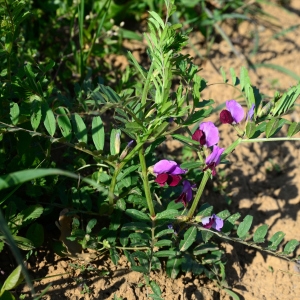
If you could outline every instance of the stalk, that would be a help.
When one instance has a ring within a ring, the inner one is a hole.
[[[196,209],[200,199],[205,187],[207,182],[210,177],[211,173],[211,170],[209,169],[205,171],[201,182],[191,207],[187,215],[187,218],[190,219],[192,218]]]
[[[148,207],[151,217],[155,217],[155,213],[152,199],[150,189],[147,172],[147,169],[144,154],[143,148],[142,147],[139,151],[139,157],[142,170],[142,177],[144,189]]]

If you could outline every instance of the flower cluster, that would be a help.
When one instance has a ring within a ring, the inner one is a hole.
[[[203,171],[211,170],[212,177],[217,174],[216,167],[220,163],[222,155],[225,149],[218,146],[219,139],[219,131],[212,121],[207,121],[200,124],[198,129],[193,134],[191,138],[199,143],[200,149],[205,150],[204,153],[211,152],[206,157]],[[166,185],[166,184],[171,187],[177,186],[181,182],[182,176],[188,171],[184,169],[174,161],[163,159],[156,163],[153,167],[153,173],[156,177],[154,181],[162,187]],[[226,101],[226,110],[222,110],[220,114],[220,119],[221,123],[235,125],[241,122],[245,116],[245,112],[240,104],[234,100]],[[181,202],[186,207],[193,197],[193,189],[195,186],[187,180],[183,180],[182,183],[182,191],[178,198],[175,201],[176,203]],[[212,216],[203,218],[201,221],[204,228],[212,228],[218,231],[220,231],[223,226],[223,220],[214,214]],[[251,120],[254,114],[255,105],[253,105],[247,115],[247,120]]]

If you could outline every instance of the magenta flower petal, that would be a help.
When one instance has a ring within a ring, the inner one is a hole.
[[[185,207],[187,206],[188,202],[190,202],[191,201],[193,196],[192,192],[192,188],[196,187],[194,186],[196,185],[192,185],[188,180],[185,180],[181,183],[183,184],[183,188],[182,192],[179,197],[175,200],[175,203],[182,202]]]
[[[165,160],[161,160],[155,164],[153,170],[155,174],[169,173],[167,172],[169,172],[177,166],[177,163],[174,161]]]
[[[231,124],[235,121],[234,120],[231,114],[228,110],[222,110],[220,114],[220,120],[222,124]]]
[[[153,181],[157,182],[160,186],[164,186],[167,181],[169,177],[170,176],[166,173],[162,173],[162,174],[157,175],[156,179]]]
[[[204,122],[200,124],[199,129],[203,131],[205,135],[206,141],[206,146],[209,147],[210,147],[218,143],[219,141],[219,133],[218,129],[212,122],[208,121],[209,122]]]
[[[226,148],[220,148],[216,145],[213,146],[213,150],[212,152],[206,159],[206,164],[208,165],[212,163],[215,163],[217,166],[220,162],[220,158],[225,149]]]
[[[167,182],[169,186],[177,186],[181,180],[183,178],[179,175],[169,175]]]
[[[231,114],[235,124],[236,124],[242,121],[244,117],[244,111],[242,107],[238,102],[234,100],[229,100],[231,101],[226,101],[226,107],[227,109]]]
[[[212,228],[216,229],[214,230],[220,231],[222,228],[224,224],[224,223],[223,219],[220,218],[214,214],[213,214],[214,224],[213,222]]]
[[[220,163],[220,159],[222,154],[224,150],[224,148],[220,148],[214,144],[212,153],[206,158],[206,167],[202,170],[205,171],[208,169],[211,169],[212,173],[213,177],[214,176],[217,174],[216,170],[216,166]]]
[[[198,129],[197,129],[192,136],[192,139],[199,142],[201,146],[205,145],[206,143],[206,138],[205,134],[202,130]]]
[[[214,221],[212,217],[203,217],[201,221],[204,228],[210,229],[212,226]]]
[[[211,216],[202,218],[201,222],[202,222],[203,227],[208,229],[212,228],[218,231],[220,231],[224,224],[224,221],[220,218],[214,214]]]

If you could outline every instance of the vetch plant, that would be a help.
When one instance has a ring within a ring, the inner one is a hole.
[[[284,118],[294,107],[300,92],[300,85],[292,87],[282,95],[276,94],[270,102],[264,101],[256,88],[252,86],[246,69],[242,68],[239,80],[231,69],[232,80],[247,106],[246,110],[235,100],[226,101],[226,109],[220,113],[221,126],[233,126],[237,132],[235,141],[227,148],[222,147],[224,137],[220,135],[218,127],[206,118],[211,117],[215,101],[202,99],[201,93],[206,87],[206,81],[200,77],[198,68],[189,56],[181,54],[182,48],[187,44],[188,36],[181,28],[181,24],[172,24],[168,21],[176,9],[173,1],[166,0],[166,20],[162,19],[156,12],[150,11],[148,20],[149,32],[145,34],[149,64],[148,68],[141,66],[130,52],[132,84],[118,94],[111,87],[92,81],[92,70],[87,70],[86,77],[81,84],[76,84],[76,97],[70,99],[58,90],[48,91],[44,75],[33,65],[27,62],[17,80],[19,86],[27,92],[27,98],[15,103],[5,84],[1,85],[1,104],[8,113],[0,116],[1,137],[6,153],[10,153],[11,159],[3,160],[1,169],[0,190],[11,189],[0,205],[9,219],[3,221],[9,224],[12,236],[16,239],[19,220],[33,221],[41,215],[44,207],[68,208],[69,236],[63,239],[66,247],[67,239],[80,244],[79,250],[93,249],[97,254],[94,259],[105,253],[109,253],[112,261],[117,265],[120,255],[125,255],[132,269],[145,274],[146,282],[154,292],[148,296],[160,300],[161,291],[155,282],[150,280],[151,272],[162,268],[162,257],[166,262],[166,274],[175,279],[180,272],[191,272],[195,275],[204,274],[208,277],[219,281],[222,288],[232,295],[226,286],[223,252],[215,237],[244,244],[291,261],[296,261],[300,258],[291,256],[299,243],[296,239],[289,241],[279,253],[278,248],[284,237],[284,232],[278,232],[266,240],[268,225],[262,225],[251,235],[252,216],[245,216],[242,222],[236,223],[241,216],[239,212],[220,211],[201,200],[208,180],[215,180],[220,165],[230,158],[230,153],[242,143],[247,143],[289,140],[300,140],[294,137],[300,130],[300,124]],[[158,154],[157,148],[170,136],[180,141],[195,154],[192,161],[175,161]],[[18,190],[22,185],[24,195],[40,204],[29,208],[34,212],[20,214],[16,205],[10,204],[16,201],[22,206],[28,205],[25,200],[18,198]],[[26,239],[35,246],[40,244],[31,231],[40,231],[40,226],[34,224]],[[274,135],[284,126],[288,126],[287,137],[279,138]],[[86,216],[81,225],[75,214]],[[85,257],[83,253],[71,253],[79,259]],[[45,190],[49,198],[46,203],[43,198]],[[2,247],[8,239],[4,237],[0,241]],[[24,146],[31,147],[32,151],[24,151]]]

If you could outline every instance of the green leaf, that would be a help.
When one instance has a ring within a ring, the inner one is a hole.
[[[179,166],[183,169],[187,169],[187,170],[199,168],[203,166],[204,165],[200,162],[187,162],[183,163]]]
[[[195,146],[198,146],[199,148],[199,142],[196,141],[192,139],[192,138],[177,134],[173,134],[172,136],[173,138],[185,143],[186,144],[188,144],[189,146],[190,143]]]
[[[199,210],[199,213],[196,215],[199,216],[204,217],[211,216],[213,210],[213,206],[212,206],[207,203],[203,203],[205,204],[202,204]]]
[[[115,155],[119,154],[120,150],[120,148],[121,140],[120,142],[121,131],[117,129],[112,129],[110,137],[110,151],[111,155]]]
[[[149,221],[147,222],[151,221],[150,217],[146,214],[138,210],[134,209],[127,209],[125,212],[126,214],[132,218],[137,220],[140,221]]]
[[[225,210],[220,212],[216,215],[219,217],[224,220],[230,216],[230,212],[227,210]]]
[[[14,235],[13,238],[15,241],[18,247],[23,250],[27,251],[31,250],[35,248],[34,244],[28,239],[23,237],[17,236]]]
[[[87,144],[88,141],[87,130],[86,126],[82,118],[76,113],[70,118],[72,118],[73,128],[75,135],[78,141],[83,143]]]
[[[153,255],[156,257],[167,257],[174,256],[180,253],[180,252],[173,250],[163,250],[161,251],[155,252]]]
[[[246,126],[246,135],[249,139],[253,136],[256,131],[256,126],[255,122],[252,121],[248,121],[247,125]]]
[[[161,290],[157,283],[155,281],[151,281],[150,284],[150,286],[154,294],[158,296],[161,296]]]
[[[16,125],[18,123],[19,119],[20,111],[19,107],[17,103],[11,102],[10,105],[10,118],[13,125]]]
[[[153,11],[149,11],[149,13],[154,19],[150,18],[151,19],[152,19],[152,23],[154,23],[155,25],[156,27],[156,24],[155,23],[157,22],[160,26],[163,29],[165,26],[163,21],[159,15],[155,12]],[[156,28],[159,29],[159,28],[160,27]],[[155,21],[153,20],[156,20],[156,22]]]
[[[43,226],[37,223],[32,223],[34,224],[31,224],[27,231],[26,236],[34,245],[35,247],[39,247],[43,244],[44,240],[44,233]]]
[[[286,234],[281,231],[277,232],[270,238],[270,239],[268,243],[268,245],[267,249],[271,250],[272,251],[276,251],[276,250],[278,246],[284,238],[285,235]]]
[[[12,271],[12,272],[5,281],[1,289],[1,293],[4,291],[11,290],[15,288],[23,281],[22,270],[20,264],[17,268]]]
[[[60,130],[64,138],[69,142],[71,141],[72,135],[72,127],[71,122],[67,114],[66,110],[62,107],[59,107],[55,110],[57,114],[57,122]]]
[[[208,107],[210,108],[200,110],[195,112],[195,113],[189,116],[187,120],[182,124],[186,126],[190,125],[194,125],[193,124],[202,120],[208,116],[209,116],[213,108],[212,107]]]
[[[149,225],[149,224],[144,223],[140,222],[129,222],[131,223],[127,223],[123,225],[122,230],[141,231],[141,230],[143,231],[147,231],[151,229]]]
[[[247,215],[244,219],[239,225],[237,230],[237,234],[239,238],[244,239],[246,236],[251,226],[253,220],[253,216]]]
[[[155,235],[155,238],[158,238],[168,234],[174,234],[174,230],[172,229],[165,229],[159,232]]]
[[[299,245],[299,241],[294,239],[292,240],[291,240],[285,245],[283,253],[289,255],[287,254],[291,254],[296,248]]]
[[[40,217],[43,212],[43,207],[39,205],[33,205],[31,206],[30,206],[21,212],[20,215],[22,215],[22,226],[23,226],[27,225],[25,224]]]
[[[266,234],[267,234],[268,229],[268,225],[264,224],[264,225],[259,226],[256,230],[253,236],[253,241],[256,243],[260,243],[264,242]]]
[[[34,131],[38,128],[42,117],[41,102],[36,100],[34,100],[31,104],[31,115],[30,117],[31,125]]]
[[[202,255],[207,253],[210,252],[219,250],[219,248],[216,244],[210,243],[204,243],[206,244],[199,245],[193,249],[193,255],[197,256],[198,255]]]
[[[87,234],[91,233],[92,230],[97,223],[97,220],[95,219],[91,219],[88,223],[86,227],[86,233],[89,233]]]
[[[99,115],[98,117],[94,117],[92,123],[92,139],[97,150],[103,150],[104,146],[105,139],[105,135],[103,123]]]
[[[230,72],[232,79],[232,84],[235,86],[238,82],[234,69],[232,67],[230,68]]]
[[[295,101],[296,101],[300,94],[300,85],[298,82],[298,85],[291,88],[280,97],[275,100],[275,104],[271,111],[271,112],[273,115],[274,116],[279,116],[284,114],[290,109],[294,106]]]
[[[179,211],[178,211],[174,209],[170,209],[166,210],[160,213],[157,213],[156,218],[154,219],[159,220],[166,220],[164,219],[171,220],[169,219],[173,220],[179,215]]]
[[[95,181],[88,178],[84,178],[80,177],[76,174],[58,169],[50,169],[52,168],[46,169],[41,169],[34,169],[24,170],[12,173],[2,176],[0,176],[0,190],[14,186],[34,179],[47,176],[56,176],[60,175],[69,177],[75,179],[80,179],[80,180],[89,184],[98,189],[102,190],[102,186],[100,185],[96,182]]]
[[[239,296],[234,292],[231,290],[224,288],[221,289],[226,292],[230,297],[232,297],[233,300],[240,300]]]
[[[223,80],[224,84],[225,83],[229,80],[226,79],[226,74],[223,67],[221,67],[220,70]]]
[[[300,122],[291,122],[293,123],[289,126],[288,133],[288,137],[291,137],[296,134],[300,131]]]
[[[174,257],[176,258],[169,258],[167,261],[166,268],[166,272],[169,277],[173,279],[175,279],[179,273],[180,271],[180,267],[182,259],[183,258]]]
[[[195,226],[191,227],[186,231],[184,235],[184,239],[181,241],[179,246],[180,250],[180,251],[184,252],[185,251],[193,244],[196,239],[197,233],[197,228],[198,227]]]
[[[212,238],[214,234],[211,232],[206,231],[202,230],[201,233],[202,238],[204,242],[205,243],[206,243]]]
[[[165,240],[160,240],[154,244],[154,246],[159,248],[162,247],[166,246],[170,246],[172,245],[172,241],[171,240],[167,240],[163,239]]]
[[[131,266],[132,268],[132,266],[136,266],[136,263],[134,259],[130,253],[129,251],[125,250],[123,250],[124,253],[128,261],[130,262]]]
[[[54,136],[56,128],[56,123],[55,118],[53,112],[48,106],[47,104],[44,104],[44,109],[45,107],[46,113],[44,123],[44,125],[48,133],[52,136]]]
[[[265,134],[266,132],[266,137],[268,138],[275,134],[283,125],[286,121],[285,119],[276,118],[272,118],[267,124]]]
[[[117,265],[120,258],[118,254],[116,249],[114,248],[110,248],[112,249],[109,249],[111,259],[115,266],[116,265]]]

